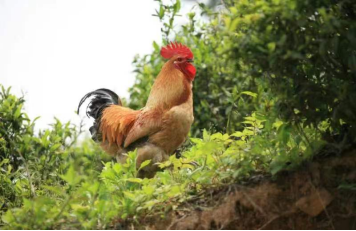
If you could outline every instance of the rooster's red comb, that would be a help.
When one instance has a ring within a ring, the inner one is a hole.
[[[186,46],[176,42],[174,43],[172,42],[164,48],[163,46],[160,53],[163,58],[168,59],[169,59],[175,55],[180,55],[185,56],[189,59],[193,59],[193,54],[190,49]]]

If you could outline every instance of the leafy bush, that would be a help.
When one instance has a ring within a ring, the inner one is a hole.
[[[203,4],[198,4],[207,22],[197,22],[195,11],[188,14],[190,22],[177,29],[172,26],[180,5],[179,1],[170,5],[165,5],[160,1],[160,10],[156,13],[163,23],[164,43],[169,39],[181,41],[191,47],[195,56],[195,64],[197,68],[197,74],[194,84],[194,107],[195,122],[193,126],[193,135],[199,134],[202,129],[206,128],[227,132],[232,132],[243,128],[241,120],[255,110],[270,114],[272,119],[279,117],[286,121],[301,123],[316,127],[323,121],[330,123],[329,134],[350,131],[354,140],[356,125],[356,106],[354,100],[356,92],[355,78],[356,74],[356,35],[355,1],[350,0],[338,1],[321,0],[317,1],[308,0],[268,1],[261,0],[241,1],[224,1],[226,9],[221,12],[212,11]],[[135,59],[137,76],[136,83],[131,89],[131,106],[140,107],[144,105],[149,92],[147,86],[151,85],[163,62],[159,56],[159,46],[154,42],[155,51],[151,54]],[[255,98],[241,95],[245,91],[257,93]]]
[[[217,12],[199,3],[205,21],[197,21],[195,12],[188,13],[190,22],[177,30],[174,26],[174,20],[179,14],[180,0],[166,6],[160,1],[156,16],[162,21],[163,41],[178,40],[192,48],[198,73],[194,82],[194,108],[195,120],[192,137],[202,138],[190,138],[191,145],[182,152],[182,158],[178,159],[173,156],[159,166],[164,169],[152,179],[136,179],[136,152],[129,152],[126,164],[115,163],[91,141],[77,142],[82,128],[76,128],[68,122],[64,124],[56,119],[51,129],[34,132],[35,120],[31,121],[22,109],[24,100],[13,95],[3,87],[0,96],[0,203],[1,229],[92,229],[125,228],[125,221],[137,222],[140,215],[163,213],[175,209],[186,200],[198,197],[208,188],[236,182],[257,173],[274,175],[283,170],[293,169],[309,159],[325,145],[324,136],[329,133],[342,133],[341,126],[346,127],[354,140],[355,118],[354,90],[355,64],[355,5],[352,1],[266,0],[226,0],[224,10]],[[150,88],[163,63],[159,53],[160,46],[154,42],[154,53],[134,59],[137,75],[136,84],[131,89],[130,107],[142,107],[146,101]],[[340,150],[344,148],[342,144],[334,146]]]
[[[199,196],[207,188],[231,183],[245,178],[257,172],[275,174],[281,170],[295,167],[312,156],[313,150],[320,147],[319,138],[313,132],[306,130],[304,136],[280,120],[268,127],[263,115],[255,113],[244,119],[245,128],[230,135],[219,133],[210,134],[204,130],[202,139],[191,138],[193,146],[182,153],[183,157],[177,160],[174,155],[159,166],[166,171],[159,172],[154,179],[137,179],[136,160],[136,152],[129,152],[126,164],[116,163],[104,158],[103,154],[93,142],[85,141],[78,146],[74,144],[80,132],[68,123],[64,124],[57,120],[50,129],[34,134],[34,121],[30,121],[22,110],[23,98],[19,99],[3,88],[0,100],[1,113],[3,120],[0,136],[2,141],[0,171],[1,185],[1,206],[0,213],[2,220],[1,227],[7,229],[96,229],[115,228],[123,221],[129,219],[134,223],[140,215],[163,213],[176,209],[182,202]],[[17,142],[8,141],[9,136],[16,138]],[[10,130],[16,125],[17,130]]]
[[[97,173],[101,168],[100,161],[102,152],[96,147],[86,141],[80,147],[74,147],[81,130],[77,128],[69,123],[63,124],[58,120],[52,125],[52,129],[48,129],[35,134],[34,129],[35,122],[38,118],[32,121],[28,117],[22,110],[24,101],[22,97],[18,98],[10,93],[10,88],[6,90],[1,84],[0,101],[0,116],[1,120],[0,125],[0,215],[7,210],[20,206],[24,204],[25,207],[32,203],[31,199],[37,199],[45,203],[43,199],[38,199],[45,195],[53,196],[50,190],[65,187],[65,174],[71,166],[75,166],[76,171],[83,174],[87,177],[91,177]],[[34,219],[30,215],[24,217],[29,220]],[[47,205],[53,209],[53,206]],[[42,213],[45,211],[38,211]]]
[[[182,26],[181,30],[174,30],[174,20],[178,13],[180,6],[180,1],[177,1],[171,5],[165,5],[160,1],[160,8],[157,14],[163,25],[162,30],[164,35],[163,41],[167,42],[169,39],[179,41],[189,46],[194,54],[194,64],[197,69],[197,74],[194,81],[193,98],[194,102],[194,113],[195,119],[192,130],[193,137],[200,134],[203,129],[208,129],[213,131],[228,132],[243,128],[240,122],[249,114],[253,111],[254,107],[251,102],[256,100],[242,93],[248,91],[255,91],[255,84],[250,76],[236,71],[236,67],[239,63],[237,60],[227,59],[225,55],[220,54],[225,52],[221,42],[223,35],[217,22],[212,21],[207,24],[197,26],[196,17],[194,12],[188,14],[190,23]],[[152,85],[164,62],[159,54],[160,46],[154,41],[154,53],[140,57],[136,57],[134,61],[136,75],[136,82],[130,90],[130,107],[137,108],[144,106],[148,97],[150,89]],[[207,9],[203,8],[205,14],[209,14],[210,20],[214,20],[215,14],[206,12]],[[170,36],[174,32],[174,37]]]
[[[255,79],[266,82],[276,100],[276,108],[285,120],[290,120],[316,126],[322,121],[329,121],[333,130],[340,131],[341,125],[346,124],[351,131],[356,135],[356,105],[354,100],[356,92],[355,78],[356,74],[356,1],[311,1],[307,0],[301,1],[277,1],[240,1],[231,4],[230,11],[224,18],[226,28],[223,33],[227,35],[229,41],[225,40],[229,47],[228,58],[241,60],[247,67],[247,73]]]

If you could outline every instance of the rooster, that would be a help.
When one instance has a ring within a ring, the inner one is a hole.
[[[99,89],[86,94],[81,100],[78,107],[78,113],[81,106],[89,97],[93,96],[87,108],[87,116],[94,118],[94,122],[90,129],[91,134],[94,141],[98,142],[105,151],[115,157],[119,162],[124,163],[127,157],[126,153],[137,148],[136,166],[138,170],[138,177],[143,178],[152,178],[158,169],[157,163],[165,161],[185,140],[189,132],[194,119],[193,114],[192,83],[195,77],[196,69],[192,64],[193,60],[193,54],[188,47],[176,42],[168,45],[161,49],[160,53],[163,58],[168,60],[163,66],[152,87],[145,107],[139,110],[133,110],[127,107],[123,107],[120,99],[115,93],[107,89]],[[149,164],[140,169],[141,164],[146,160],[150,160]]]

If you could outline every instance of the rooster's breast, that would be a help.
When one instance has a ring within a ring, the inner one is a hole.
[[[150,143],[152,143],[164,149],[167,154],[172,154],[186,139],[189,132],[194,119],[193,114],[192,100],[190,98],[188,101],[180,105],[173,107],[168,111],[165,114],[162,119],[163,120],[162,129],[158,132],[149,138]]]

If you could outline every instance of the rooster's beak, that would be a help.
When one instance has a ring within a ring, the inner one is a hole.
[[[187,62],[192,63],[195,61],[192,59],[187,59]]]

